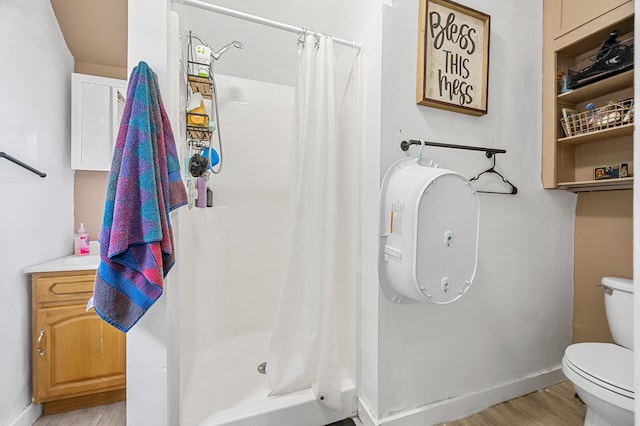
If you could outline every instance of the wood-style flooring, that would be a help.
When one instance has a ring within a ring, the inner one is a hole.
[[[113,404],[104,405],[62,413],[42,416],[32,426],[122,426],[126,425],[126,401],[111,403]]]
[[[443,423],[438,426],[557,426],[583,426],[586,408],[582,402],[574,396],[575,392],[573,386],[568,380],[559,384],[491,407],[474,415],[455,421]]]
[[[579,426],[583,425],[586,409],[584,405],[574,397],[574,390],[572,385],[569,381],[496,405],[469,417],[454,421],[443,423],[437,426]],[[117,403],[41,417],[35,422],[33,426],[126,426],[126,402]]]

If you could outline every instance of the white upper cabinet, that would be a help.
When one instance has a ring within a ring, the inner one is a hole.
[[[111,159],[126,99],[127,81],[116,79],[73,73],[72,78],[72,119],[71,142],[71,169],[84,170],[110,171]]]

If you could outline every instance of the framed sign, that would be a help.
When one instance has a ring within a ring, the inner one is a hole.
[[[417,104],[424,105],[479,116],[487,113],[489,51],[490,16],[469,8],[447,0],[420,0],[417,81]]]

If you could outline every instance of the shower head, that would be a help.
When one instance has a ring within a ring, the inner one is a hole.
[[[237,41],[233,41],[227,44],[217,51],[213,51],[213,49],[211,54],[214,60],[218,60],[229,48],[234,47],[239,49],[243,49],[245,45],[241,42]]]

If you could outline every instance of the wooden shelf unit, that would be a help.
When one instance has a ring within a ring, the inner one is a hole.
[[[626,177],[628,178],[594,180],[575,182],[559,182],[557,188],[569,190],[575,192],[587,191],[610,190],[630,189],[633,188],[633,177]]]
[[[624,40],[633,35],[633,7],[632,3],[601,14],[592,26],[579,26],[574,30],[557,37],[547,35],[550,23],[545,22],[544,74],[543,79],[543,186],[548,189],[558,188],[575,192],[626,189],[633,187],[633,177],[594,181],[593,168],[612,164],[627,163],[633,175],[633,123],[621,124],[611,128],[566,137],[561,124],[561,108],[570,108],[585,112],[587,103],[593,103],[597,109],[612,101],[618,101],[633,97],[634,70],[630,70],[564,93],[560,93],[556,76],[598,52],[600,45],[612,30],[619,30],[618,40]],[[545,6],[552,1],[545,1]]]

